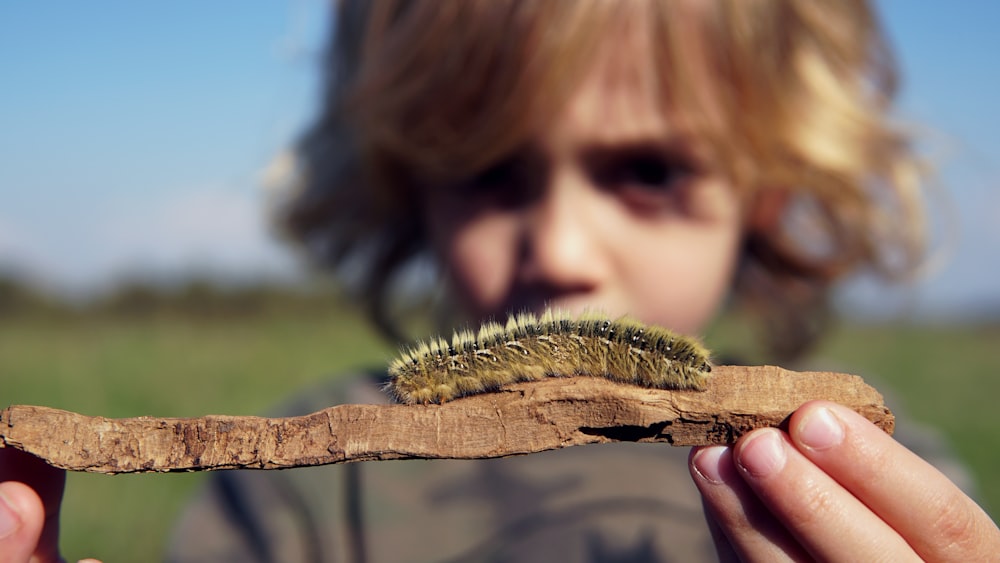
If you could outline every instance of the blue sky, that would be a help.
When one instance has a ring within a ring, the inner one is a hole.
[[[173,274],[205,269],[219,273],[284,275],[298,270],[288,253],[272,240],[266,225],[260,177],[273,156],[289,143],[311,114],[316,88],[315,60],[325,29],[325,3],[320,0],[293,0],[251,3],[178,1],[166,3],[106,2],[7,2],[0,5],[0,267],[14,267],[53,288],[88,291],[130,272]],[[957,236],[942,268],[898,302],[899,310],[958,311],[980,308],[986,301],[1000,311],[1000,117],[995,105],[1000,98],[1000,68],[995,59],[1000,50],[1000,3],[980,1],[946,3],[884,0],[877,2],[904,69],[901,115],[932,130],[932,153],[941,157],[942,175],[959,221]],[[862,284],[848,293],[851,303],[881,301],[884,295]]]
[[[313,60],[324,30],[324,4],[317,0],[253,4],[231,2],[105,3],[5,3],[0,9],[0,240],[0,263],[12,264],[58,288],[93,288],[127,271],[170,272],[204,268],[250,274],[290,269],[289,260],[267,234],[258,178],[270,159],[293,138],[312,109],[315,79]]]

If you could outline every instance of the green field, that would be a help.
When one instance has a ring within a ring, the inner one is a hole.
[[[249,317],[197,321],[187,317],[162,315],[140,319],[102,318],[0,320],[0,404],[39,404],[106,416],[191,416],[205,414],[258,414],[304,384],[361,365],[383,362],[394,354],[355,316],[337,311],[321,311],[311,316],[273,314]],[[892,408],[904,410],[911,418],[939,427],[977,476],[982,503],[995,515],[1000,508],[1000,481],[994,469],[1000,464],[1000,427],[993,418],[994,399],[1000,391],[1000,326],[855,326],[840,327],[817,353],[818,366],[851,371],[884,383]],[[62,546],[68,559],[94,555],[109,561],[156,560],[179,508],[204,475],[198,474],[115,476],[70,474],[64,507]],[[722,329],[708,341],[714,347],[730,336]]]

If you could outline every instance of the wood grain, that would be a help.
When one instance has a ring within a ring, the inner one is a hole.
[[[557,378],[508,386],[498,392],[463,398],[443,405],[338,405],[301,417],[273,418],[216,415],[194,418],[162,418],[144,417],[117,419],[90,416],[38,406],[12,406],[0,412],[0,447],[13,447],[38,456],[54,466],[68,470],[113,473],[285,468],[370,460],[451,458],[460,459],[494,458],[608,441],[664,442],[677,446],[731,443],[754,427],[779,426],[798,406],[812,399],[828,399],[852,408],[891,434],[895,419],[879,393],[856,376],[825,372],[795,372],[772,366],[716,366],[707,391],[666,391],[623,385],[592,377]]]

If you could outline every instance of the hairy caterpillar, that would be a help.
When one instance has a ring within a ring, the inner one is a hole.
[[[402,404],[439,403],[468,395],[493,391],[506,384],[557,376],[592,375],[618,382],[655,388],[703,390],[710,375],[709,352],[696,340],[675,334],[661,327],[645,325],[628,317],[613,320],[593,315],[573,318],[547,310],[540,318],[526,312],[511,316],[505,326],[489,321],[476,332],[467,330],[456,332],[450,343],[442,338],[435,338],[404,351],[389,367],[390,382],[385,386],[387,392]]]

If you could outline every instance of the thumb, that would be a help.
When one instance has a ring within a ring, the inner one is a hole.
[[[53,563],[60,560],[58,545],[59,508],[65,483],[65,472],[47,465],[36,457],[8,448],[0,449],[0,563],[24,563],[34,556],[33,563]]]
[[[9,481],[0,484],[0,563],[21,563],[29,561],[30,557],[38,552],[38,544],[44,524],[45,517],[42,501],[30,487],[19,482]],[[42,561],[56,561],[59,559],[46,559],[43,556]]]

